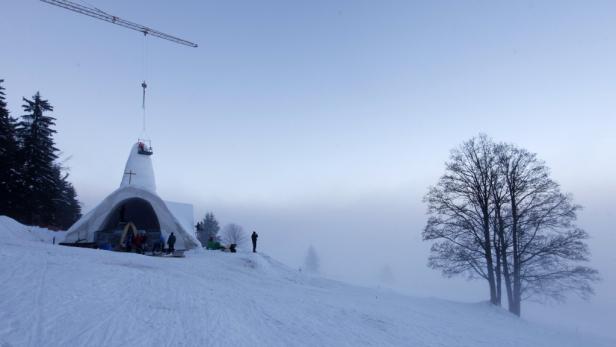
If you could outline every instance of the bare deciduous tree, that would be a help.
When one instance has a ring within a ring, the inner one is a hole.
[[[428,205],[429,220],[423,234],[424,240],[435,240],[429,262],[432,268],[439,269],[447,276],[465,273],[472,277],[478,276],[487,280],[489,285],[490,302],[498,305],[494,267],[491,230],[491,188],[496,178],[492,169],[495,163],[492,141],[484,135],[465,142],[451,153],[450,161],[446,163],[446,171],[436,186],[431,187],[424,200]]]
[[[573,291],[585,298],[593,292],[590,284],[599,278],[596,270],[577,264],[588,261],[589,251],[584,241],[588,238],[587,233],[573,224],[581,207],[573,203],[570,195],[561,193],[559,185],[550,178],[547,166],[532,153],[514,146],[502,144],[499,153],[499,168],[507,189],[510,220],[512,279],[512,312],[520,316],[522,300],[531,296],[562,300],[566,291]]]
[[[221,236],[223,243],[228,244],[235,244],[238,246],[244,245],[247,240],[247,236],[243,228],[239,225],[234,223],[230,223],[225,226],[222,231],[222,235]]]
[[[586,232],[574,225],[580,206],[574,204],[570,195],[561,193],[559,185],[551,179],[547,166],[532,153],[509,144],[496,144],[483,134],[464,143],[457,149],[453,150],[449,161],[446,165],[446,172],[435,187],[431,187],[425,198],[430,216],[423,234],[424,240],[434,240],[428,265],[441,270],[446,277],[460,274],[487,279],[489,286],[491,303],[501,305],[503,280],[507,295],[509,310],[516,315],[521,315],[521,301],[530,298],[562,300],[566,292],[574,292],[585,298],[592,294],[592,282],[598,279],[598,271],[579,264],[588,261],[589,251],[584,241],[589,237]]]
[[[389,285],[393,284],[396,282],[394,274],[391,268],[388,264],[386,264],[380,269],[379,276],[379,281],[384,284]]]

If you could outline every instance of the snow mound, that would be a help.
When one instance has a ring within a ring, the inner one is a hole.
[[[614,346],[616,342],[587,335],[566,333],[532,324],[486,304],[464,304],[435,299],[414,298],[391,292],[359,287],[300,273],[263,254],[243,252],[233,254],[216,251],[186,252],[186,258],[165,258],[59,246],[38,242],[38,233],[7,218],[1,218],[0,226],[0,245],[0,346],[310,346],[533,346],[537,347]]]
[[[58,243],[63,241],[65,235],[65,231],[54,231],[44,228],[33,226],[27,226],[22,224],[7,216],[0,216],[0,237],[4,240],[9,240],[14,243],[17,242],[34,242],[53,243],[55,237],[55,242]]]

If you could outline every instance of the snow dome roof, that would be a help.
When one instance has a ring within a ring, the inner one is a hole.
[[[86,214],[67,231],[65,242],[77,242],[81,241],[94,242],[96,238],[96,234],[108,226],[108,221],[113,219],[113,213],[131,201],[139,200],[151,208],[160,228],[160,232],[166,239],[172,231],[177,236],[176,249],[187,249],[198,248],[202,246],[195,236],[192,224],[193,220],[192,205],[186,204],[165,202],[157,195],[153,169],[150,155],[139,154],[139,143],[135,143],[131,148],[120,187],[113,192],[92,210]]]
[[[135,143],[132,147],[124,170],[120,187],[129,187],[127,186],[135,187],[147,190],[151,192],[156,192],[156,186],[153,168],[152,165],[151,156],[147,155],[139,154],[139,143]]]
[[[134,199],[138,199],[147,202],[153,210],[160,225],[161,232],[166,239],[172,231],[177,236],[176,249],[192,249],[200,246],[200,244],[191,228],[183,223],[183,219],[179,216],[175,215],[166,203],[155,193],[140,188],[129,186],[118,188],[91,211],[85,215],[79,220],[68,230],[65,238],[65,242],[76,242],[81,241],[94,242],[96,239],[96,233],[103,228],[110,215],[118,208],[127,201]]]

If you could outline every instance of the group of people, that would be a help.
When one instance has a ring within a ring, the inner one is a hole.
[[[124,247],[124,251],[129,252],[136,252],[140,254],[145,254],[148,237],[146,231],[139,231],[135,233],[128,231],[128,232],[124,239],[124,243],[121,245]],[[160,239],[154,243],[151,250],[153,254],[160,253],[173,254],[175,250],[176,237],[172,231],[166,240],[161,232]],[[167,246],[165,249],[165,243]]]
[[[215,239],[214,237],[210,236],[208,239],[206,246],[206,249],[211,250],[227,250],[233,253],[237,252],[236,251],[236,244],[231,244],[227,247],[223,246],[220,242]],[[253,248],[253,253],[256,253],[256,250],[258,235],[255,230],[251,235],[251,239]]]
[[[123,242],[124,251],[128,252],[132,252],[134,251],[140,254],[144,254],[145,248],[144,250],[147,240],[147,235],[145,231],[139,231],[135,233],[128,229],[127,234],[124,238],[124,244]]]
[[[129,252],[136,252],[140,254],[144,254],[148,239],[146,231],[140,231],[133,233],[132,231],[128,230],[123,243],[124,251]],[[154,243],[151,250],[153,254],[160,253],[173,254],[175,250],[176,237],[172,231],[165,242],[162,232],[159,239]],[[221,244],[212,237],[210,237],[205,248],[214,250],[223,248]],[[253,248],[253,253],[256,253],[258,235],[254,230],[251,235],[251,239]],[[236,245],[234,243],[228,247],[231,252],[235,252]],[[165,250],[165,243],[167,247]]]
[[[153,253],[157,253],[157,252],[161,253],[172,254],[175,252],[175,248],[174,248],[176,240],[176,237],[172,231],[166,241],[167,247],[165,250],[165,241],[164,237],[161,232],[160,239],[158,242],[154,244],[153,249]]]

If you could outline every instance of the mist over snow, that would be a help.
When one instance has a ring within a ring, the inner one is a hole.
[[[487,290],[483,281],[467,281],[462,277],[443,278],[440,273],[427,267],[429,243],[421,241],[421,232],[425,224],[425,207],[411,190],[401,191],[388,194],[368,194],[354,201],[335,203],[311,204],[292,203],[282,206],[237,206],[205,202],[207,210],[215,211],[221,220],[232,218],[250,230],[255,229],[260,233],[260,248],[292,267],[301,268],[307,246],[313,244],[318,251],[321,269],[321,273],[328,277],[362,285],[391,287],[402,292],[425,297],[435,297],[470,302],[486,301]],[[527,303],[524,315],[528,319],[557,325],[561,324],[576,331],[587,331],[612,337],[616,336],[611,327],[616,317],[616,299],[613,294],[616,283],[613,270],[616,265],[613,247],[616,243],[616,237],[610,227],[613,213],[605,202],[585,201],[584,197],[579,197],[577,201],[586,207],[580,214],[579,225],[589,231],[591,238],[588,243],[592,253],[591,265],[599,270],[602,280],[595,285],[596,295],[586,302],[573,296],[565,303]],[[384,265],[389,265],[396,280],[392,284],[382,283],[380,273]]]
[[[136,254],[58,246],[33,236],[28,228],[3,215],[0,219],[0,258],[14,266],[0,266],[0,278],[4,283],[0,288],[0,341],[4,346],[130,345],[135,346],[169,345],[262,346],[435,346],[516,346],[609,347],[615,341],[586,334],[555,329],[518,319],[505,311],[485,303],[466,304],[437,299],[417,298],[399,294],[386,289],[373,289],[351,285],[300,272],[279,262],[264,252],[256,253],[242,251],[235,253],[197,250],[189,251],[183,259],[144,256]]]
[[[427,267],[430,244],[421,240],[421,233],[426,223],[425,206],[422,201],[425,191],[415,185],[409,184],[393,188],[389,187],[373,191],[346,193],[336,196],[320,193],[307,194],[276,203],[269,201],[236,203],[233,199],[211,198],[166,189],[167,194],[181,201],[192,201],[195,205],[195,218],[199,219],[211,210],[222,224],[232,221],[241,225],[248,231],[256,230],[259,234],[259,248],[296,270],[303,266],[307,247],[312,244],[318,252],[320,263],[320,273],[325,277],[365,286],[389,288],[415,296],[440,298],[471,303],[485,301],[488,294],[483,280],[467,281],[463,277],[445,278],[438,272]],[[564,191],[573,191],[575,201],[585,207],[579,215],[578,225],[589,232],[591,237],[588,241],[592,256],[590,265],[600,271],[601,281],[595,284],[595,294],[588,302],[571,295],[565,303],[547,303],[527,302],[523,314],[525,319],[568,329],[577,332],[587,332],[616,339],[616,332],[611,328],[616,318],[616,277],[613,270],[616,266],[616,256],[613,250],[616,243],[616,235],[612,229],[616,203],[616,185],[595,190],[596,182],[570,182],[567,171],[561,174],[555,172],[556,178],[565,177]],[[389,267],[396,281],[385,284],[381,276],[384,265]],[[572,189],[568,190],[567,182]]]

